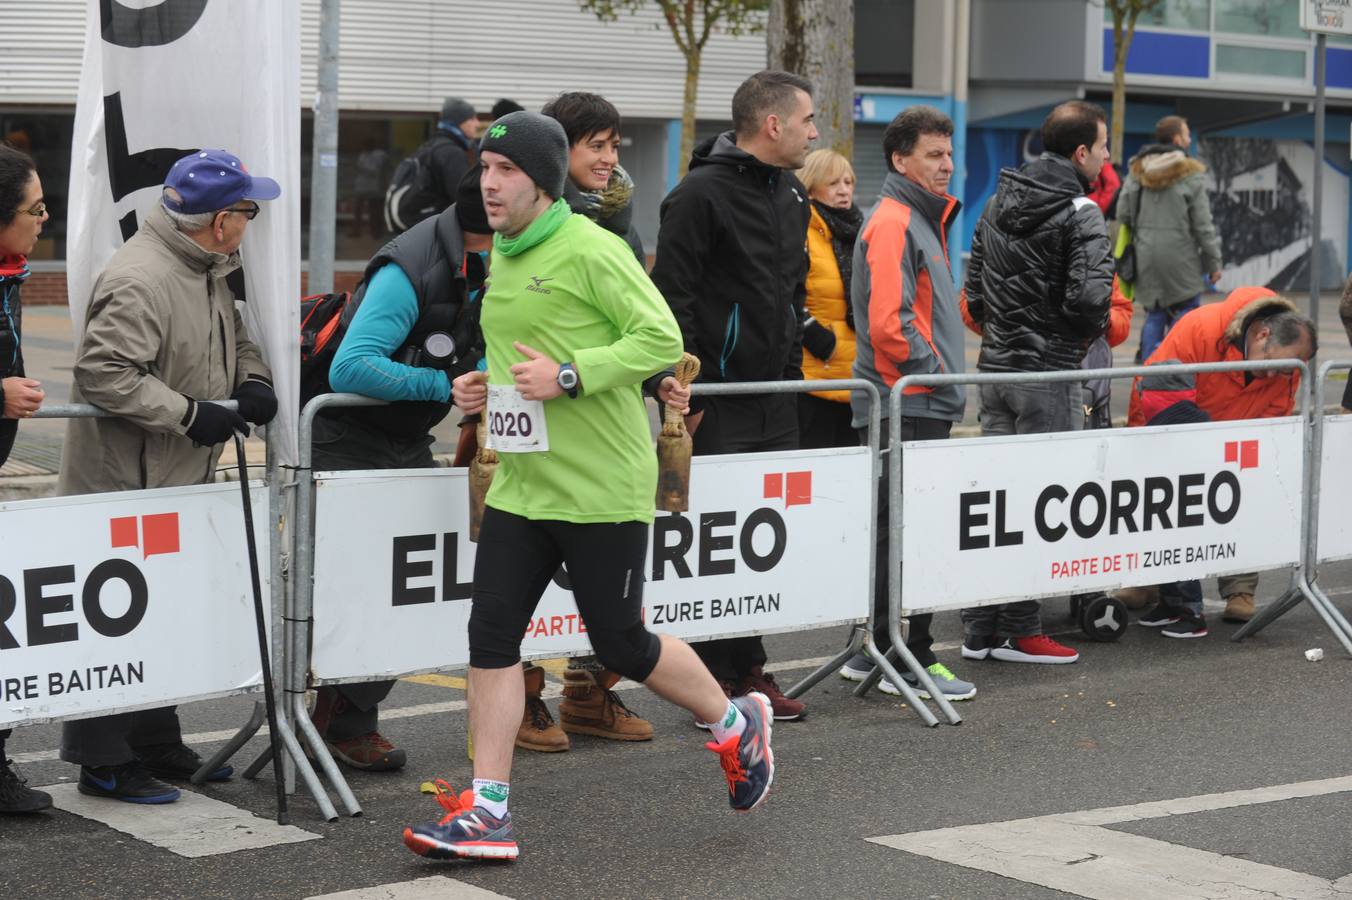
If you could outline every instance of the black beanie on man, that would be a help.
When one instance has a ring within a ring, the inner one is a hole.
[[[469,169],[458,185],[455,197],[455,217],[463,232],[485,235],[493,234],[493,230],[488,222],[483,203],[480,187],[481,168],[476,165]]]
[[[481,140],[480,153],[489,152],[499,153],[511,160],[529,176],[540,189],[556,199],[562,196],[568,171],[569,145],[563,126],[556,120],[530,111],[518,111],[500,118],[487,128]]]

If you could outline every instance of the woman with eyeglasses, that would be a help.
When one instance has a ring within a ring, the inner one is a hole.
[[[39,382],[25,377],[20,342],[21,316],[20,287],[29,274],[27,260],[48,217],[40,181],[33,160],[26,154],[6,144],[0,144],[0,388],[3,410],[0,420],[0,466],[7,459],[16,437],[18,419],[31,417],[41,405],[44,395]],[[11,730],[0,730],[0,814],[31,813],[51,807],[52,800],[47,793],[30,789],[14,770],[3,748]]]

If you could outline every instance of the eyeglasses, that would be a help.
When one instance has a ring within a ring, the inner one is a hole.
[[[17,210],[20,213],[39,218],[47,214],[47,207],[44,202],[40,202],[30,208]]]
[[[237,207],[227,208],[224,212],[231,213],[236,213],[244,216],[251,221],[260,213],[261,209],[258,203],[251,201],[249,206],[245,207]]]

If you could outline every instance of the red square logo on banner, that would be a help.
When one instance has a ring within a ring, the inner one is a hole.
[[[774,473],[764,475],[764,488],[763,495],[765,499],[775,499],[783,497],[783,477],[781,473]]]
[[[1225,443],[1225,463],[1235,463],[1239,461],[1239,442],[1235,441],[1229,441]]]
[[[1246,440],[1241,443],[1239,461],[1241,470],[1249,468],[1257,468],[1259,465],[1259,442],[1256,440]]]
[[[785,498],[787,507],[795,505],[806,505],[811,503],[812,495],[812,471],[789,472],[786,477],[787,487]]]
[[[176,553],[180,551],[178,513],[168,513],[164,514],[148,515],[141,517],[145,543],[144,550],[145,558],[151,555]]]
[[[111,546],[114,548],[138,546],[138,532],[136,516],[110,518],[110,528]]]

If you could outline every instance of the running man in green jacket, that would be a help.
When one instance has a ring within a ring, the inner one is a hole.
[[[440,821],[404,829],[404,843],[417,854],[438,858],[517,858],[518,851],[507,806],[514,741],[525,705],[520,646],[538,601],[558,566],[564,563],[593,648],[605,666],[643,684],[710,725],[734,809],[749,810],[764,800],[772,781],[771,708],[760,692],[731,700],[685,642],[646,631],[642,618],[643,575],[656,488],[656,460],[640,386],[645,379],[675,363],[682,351],[682,336],[668,307],[622,239],[571,211],[562,198],[570,148],[561,124],[538,114],[516,111],[490,125],[481,144],[481,191],[495,242],[481,321],[486,347],[487,371],[464,374],[453,382],[453,401],[467,414],[483,411],[489,421],[490,445],[501,453],[478,542],[470,623],[469,721],[475,744],[473,792],[442,799],[450,812]],[[664,401],[681,399],[672,378],[659,390]]]

